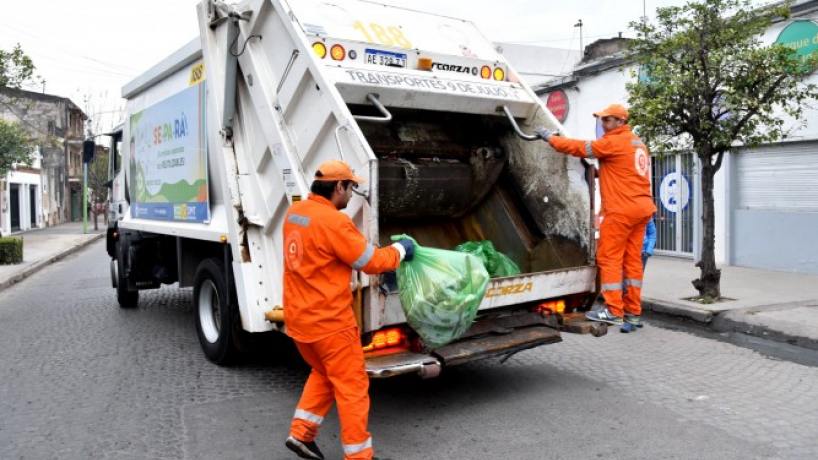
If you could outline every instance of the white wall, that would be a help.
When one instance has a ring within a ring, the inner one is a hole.
[[[726,153],[720,169],[716,174],[714,178],[714,205],[715,223],[714,227],[715,245],[714,249],[715,259],[717,264],[725,265],[729,264],[730,258],[729,250],[730,232],[731,199],[730,192],[731,188],[730,183],[731,159],[729,153]],[[699,248],[700,242],[693,242]],[[699,233],[699,241],[702,235]]]
[[[610,104],[617,103],[627,105],[628,94],[625,87],[626,83],[630,80],[629,69],[622,70],[616,69],[611,69],[597,75],[582,78],[576,87],[568,88],[564,90],[568,96],[569,106],[568,114],[563,124],[568,135],[575,138],[590,139],[596,139],[596,121],[592,114]],[[542,95],[544,100],[547,95]]]
[[[796,120],[787,116],[780,110],[776,115],[785,119],[785,129],[792,129],[791,135],[782,141],[800,141],[818,139],[818,110],[805,110],[801,120]],[[811,20],[818,23],[818,13],[813,13],[811,16],[801,17],[775,24],[762,36],[762,43],[769,44],[775,42],[782,30],[796,20]],[[805,83],[814,84],[818,84],[818,72],[815,72],[804,80]],[[812,102],[813,107],[818,108],[818,103]]]
[[[36,200],[35,209],[37,214],[36,219],[36,227],[42,226],[42,207],[41,178],[39,174],[27,172],[11,171],[7,176],[5,180],[5,190],[2,191],[6,198],[4,202],[5,208],[0,210],[3,214],[3,227],[2,232],[5,236],[11,232],[11,217],[10,192],[11,184],[18,184],[19,190],[20,231],[31,229],[30,189],[34,187]]]

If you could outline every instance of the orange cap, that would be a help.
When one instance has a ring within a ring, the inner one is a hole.
[[[358,184],[364,182],[364,179],[355,175],[353,171],[347,163],[339,160],[329,160],[320,165],[315,174],[315,180],[320,181],[331,181],[350,180]]]
[[[619,104],[611,104],[601,111],[593,114],[596,117],[612,117],[617,118],[623,120],[627,120],[629,115],[628,110],[623,106]]]

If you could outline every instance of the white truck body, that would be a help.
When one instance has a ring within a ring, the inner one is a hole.
[[[316,166],[329,159],[342,159],[367,181],[345,211],[370,241],[383,243],[395,231],[417,232],[422,243],[453,246],[454,235],[493,240],[525,269],[521,276],[493,279],[480,308],[482,313],[533,309],[532,305],[555,299],[574,298],[577,312],[594,297],[596,271],[593,265],[592,185],[587,164],[555,153],[543,142],[526,142],[503,111],[504,107],[526,131],[541,125],[560,130],[559,124],[527,85],[514,79],[514,71],[471,22],[358,0],[309,1],[249,0],[232,7],[210,0],[198,4],[199,37],[122,88],[128,116],[123,128],[120,165],[111,166],[113,185],[108,250],[112,257],[112,278],[122,304],[135,303],[136,290],[177,282],[182,286],[195,286],[202,259],[224,260],[225,282],[234,289],[241,330],[252,333],[281,329],[283,258],[282,221],[291,202],[307,197]],[[196,222],[147,218],[134,211],[134,191],[145,185],[134,181],[151,175],[120,166],[138,164],[134,119],[168,105],[171,98],[196,85],[204,95],[198,113],[207,175],[207,218]],[[351,284],[365,337],[387,326],[406,327],[397,293],[385,287],[382,278],[355,272]],[[446,360],[427,349],[370,358],[370,375],[381,376],[439,368]],[[480,351],[481,343],[473,344],[470,356],[499,354],[559,340],[558,328],[605,333],[567,314],[544,319],[558,335]],[[468,189],[458,190],[456,184],[435,193],[436,182],[414,177],[412,171],[438,176],[449,168]],[[459,143],[460,133],[473,132],[486,147]],[[207,352],[207,324],[201,324],[199,334],[209,358],[221,361]],[[207,322],[205,307],[197,305],[197,320]],[[425,205],[431,208],[429,217],[422,215]]]

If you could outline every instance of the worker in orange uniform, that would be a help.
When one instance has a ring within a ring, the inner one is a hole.
[[[592,142],[565,138],[543,128],[537,130],[539,136],[550,144],[557,151],[581,158],[598,160],[603,215],[597,253],[597,262],[601,275],[601,289],[607,308],[586,313],[587,319],[621,326],[625,320],[633,326],[641,325],[641,293],[643,270],[641,254],[646,225],[656,210],[651,193],[649,152],[643,142],[632,131],[627,123],[628,111],[623,105],[613,104],[594,114],[601,122],[605,134],[599,139]]]
[[[324,459],[315,441],[321,423],[335,401],[337,401],[345,459],[373,459],[372,439],[367,429],[369,406],[369,381],[366,372],[360,335],[352,307],[353,298],[350,286],[353,269],[372,274],[394,271],[403,260],[412,260],[415,246],[411,240],[403,239],[385,248],[378,248],[369,243],[347,215],[339,211],[346,207],[352,195],[352,188],[362,182],[345,162],[334,160],[321,164],[316,172],[309,199],[292,204],[287,214],[283,230],[285,263],[283,301],[286,332],[294,341],[303,358],[312,368],[295,412],[286,446],[302,458]]]

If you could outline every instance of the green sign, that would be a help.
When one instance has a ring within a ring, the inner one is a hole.
[[[132,217],[138,218],[190,222],[206,222],[210,220],[205,115],[205,82],[201,81],[139,112],[132,114],[130,118],[130,187]]]
[[[780,44],[792,50],[794,56],[804,62],[811,54],[818,52],[818,24],[810,20],[796,20],[784,28],[779,35],[775,42],[776,44]]]

